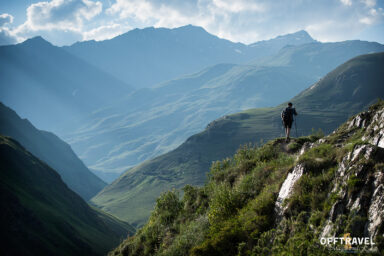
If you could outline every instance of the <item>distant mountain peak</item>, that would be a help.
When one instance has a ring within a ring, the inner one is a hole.
[[[28,39],[21,43],[21,45],[28,46],[36,46],[47,45],[51,46],[53,45],[42,37],[41,36],[37,36],[29,39]]]
[[[193,24],[190,24],[186,25],[172,29],[173,30],[193,30],[202,31],[206,32],[206,31],[203,27],[199,26],[191,25]]]
[[[313,39],[307,31],[303,30],[299,30],[299,31],[292,33],[287,34],[278,36],[270,40],[279,39],[291,39],[293,38],[299,40],[315,41],[317,41]]]
[[[203,27],[191,25],[191,24],[174,28],[157,27],[157,28],[152,26],[150,27],[140,28],[136,28],[125,33],[117,37],[124,37],[139,33],[141,34],[144,33],[152,33],[162,31],[168,33],[180,33],[178,32],[185,33],[189,33],[193,32],[198,33],[208,33]]]
[[[271,39],[267,40],[260,41],[252,44],[249,46],[260,46],[273,43],[278,44],[280,48],[282,48],[286,45],[295,45],[316,42],[309,34],[306,30],[300,30],[296,32],[283,35],[280,35]]]
[[[290,34],[296,35],[294,34],[299,35],[305,35],[311,37],[307,31],[305,30],[300,30],[298,31]]]
[[[305,38],[315,41],[308,32],[304,30],[301,30],[294,33],[286,35],[288,36],[289,35],[300,37],[303,38]]]

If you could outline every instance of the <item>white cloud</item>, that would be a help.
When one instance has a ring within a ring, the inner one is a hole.
[[[70,44],[83,39],[83,33],[87,28],[92,19],[102,12],[102,3],[98,1],[84,0],[53,0],[49,2],[39,2],[31,5],[26,9],[27,18],[25,22],[17,27],[12,29],[12,33],[18,36],[19,40],[17,41],[22,41],[28,38],[39,35],[56,45],[63,45]]]
[[[363,24],[368,25],[372,25],[384,20],[384,12],[382,8],[375,9],[373,8],[369,8],[369,10],[366,14],[365,12],[365,16],[362,17],[358,20]]]
[[[14,35],[12,33],[8,28],[0,28],[0,45],[7,45],[14,44],[18,42],[18,38]]]
[[[4,26],[5,25],[13,23],[14,17],[12,15],[5,13],[4,13],[0,15],[0,27]]]
[[[375,6],[376,4],[376,0],[362,0],[362,1],[366,6],[370,8]]]
[[[56,29],[80,31],[82,27],[84,20],[89,20],[99,14],[102,10],[102,6],[101,2],[95,2],[88,0],[54,0],[50,2],[38,2],[28,7],[27,12],[27,21],[23,24],[29,28],[27,29],[36,30],[47,30]]]
[[[346,5],[347,6],[351,6],[352,5],[352,1],[350,0],[340,0],[342,4]]]
[[[13,44],[17,43],[18,39],[8,27],[9,24],[10,26],[13,22],[14,18],[12,15],[5,13],[4,13],[0,15],[0,45],[6,45]]]
[[[110,24],[112,25],[107,25],[98,27],[89,31],[83,33],[83,40],[94,40],[98,41],[110,39],[119,35],[131,29],[131,27],[126,25],[116,24]]]
[[[63,44],[63,40],[67,43],[78,38],[85,40],[101,40],[108,39],[135,27],[141,28],[150,26],[172,28],[190,24],[204,27],[208,32],[230,40],[250,43],[271,38],[282,34],[291,33],[305,28],[314,38],[323,41],[337,41],[351,39],[370,26],[383,23],[383,1],[369,0],[324,0],[320,1],[308,0],[273,0],[166,0],[53,0],[49,2],[39,2],[28,7],[26,22],[11,32],[25,38],[32,34],[49,34],[55,44]],[[106,3],[103,11],[101,1]]]
[[[239,1],[227,0],[212,0],[212,2],[218,9],[233,13],[237,13],[246,11],[251,12],[261,12],[265,10],[264,4],[260,3],[247,1],[237,0]]]
[[[271,1],[265,0],[206,0],[186,1],[189,6],[181,6],[178,1],[140,0],[118,0],[105,12],[112,16],[119,17],[121,21],[127,21],[139,27],[152,26],[158,27],[162,26],[169,27],[175,27],[187,24],[192,24],[202,26],[210,32],[219,36],[235,41],[249,43],[274,37],[278,35],[294,32],[301,29],[306,29],[317,39],[323,41],[334,41],[350,39],[368,26],[382,21],[382,11],[375,0],[341,0],[337,2],[333,0],[313,1],[294,0],[290,1],[280,0]]]

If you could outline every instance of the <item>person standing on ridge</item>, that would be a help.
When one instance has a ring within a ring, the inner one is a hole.
[[[281,116],[283,124],[285,129],[286,137],[286,142],[289,142],[290,140],[290,133],[292,125],[292,124],[294,120],[293,116],[296,115],[297,115],[296,109],[292,107],[292,103],[290,102],[289,102],[287,107],[282,111]]]

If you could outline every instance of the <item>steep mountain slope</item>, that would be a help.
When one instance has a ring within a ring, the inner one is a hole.
[[[69,189],[62,181],[59,175],[47,165],[28,152],[16,141],[8,137],[0,136],[0,185],[1,209],[0,218],[1,226],[0,237],[2,241],[0,251],[1,255],[103,255],[114,246],[119,243],[120,239],[126,236],[128,232],[133,233],[132,227],[125,223],[111,216],[91,208],[75,193]]]
[[[222,39],[210,34],[202,28],[189,25],[173,29],[155,28],[135,29],[113,39],[99,42],[93,41],[80,42],[68,47],[62,47],[67,51],[106,71],[125,82],[133,85],[137,88],[149,87],[185,74],[196,72],[209,66],[221,63],[231,63],[238,64],[260,57],[275,53],[286,45],[297,45],[315,41],[307,33],[303,31],[254,44],[249,46]]]
[[[175,79],[160,85],[155,88],[139,90],[109,108],[105,108],[95,113],[88,119],[92,120],[75,132],[63,136],[73,147],[75,151],[87,165],[101,177],[106,178],[111,181],[128,168],[176,148],[190,136],[204,129],[207,123],[221,116],[256,107],[268,107],[276,105],[293,97],[298,93],[317,81],[324,71],[328,72],[357,54],[361,54],[379,51],[384,51],[384,46],[376,43],[356,41],[324,44],[318,43],[309,45],[310,51],[304,46],[298,46],[296,55],[303,56],[299,58],[291,58],[289,63],[281,63],[282,66],[270,65],[266,67],[247,65],[222,64],[213,66],[194,74]],[[304,72],[304,63],[308,64],[310,71]]]
[[[98,193],[106,184],[99,178],[88,170],[87,168],[71,149],[71,147],[52,133],[36,129],[28,120],[22,119],[12,110],[4,105],[0,101],[0,134],[12,137],[17,140],[30,152],[53,168],[58,171],[64,182],[74,191],[80,195],[83,199],[88,200]]]
[[[104,105],[112,102],[131,91],[129,86],[108,74],[61,49],[52,45],[40,37],[36,37],[17,45],[5,46],[0,46],[0,100],[17,111],[21,116],[26,117],[39,127],[52,131],[64,130],[77,125],[77,120]]]
[[[98,175],[103,172],[114,173],[114,179],[125,170],[143,161],[167,152],[177,147],[189,136],[203,129],[208,122],[226,114],[256,106],[260,107],[273,105],[289,99],[313,81],[312,79],[288,69],[276,67],[267,68],[226,64],[221,64],[202,71],[196,74],[171,81],[158,88],[135,92],[119,104],[110,108],[93,114],[93,121],[75,133],[64,136],[85,163],[93,170],[99,170]]]
[[[98,194],[91,200],[99,207],[135,224],[142,224],[148,215],[158,194],[173,187],[180,188],[186,184],[202,185],[205,181],[205,174],[212,162],[232,155],[239,146],[250,142],[258,143],[283,135],[280,117],[280,113],[285,104],[272,108],[254,109],[227,116],[210,123],[204,131],[191,137],[175,150],[142,164],[125,172],[121,177]],[[313,128],[321,128],[324,132],[329,133],[349,117],[365,108],[376,101],[378,97],[384,97],[384,77],[382,72],[384,65],[384,53],[376,53],[357,57],[340,66],[315,84],[292,99],[297,108],[299,114],[297,124],[298,135],[309,134]]]
[[[342,255],[350,254],[365,255],[384,255],[384,246],[384,100],[352,118],[330,135],[320,139],[316,136],[302,137],[293,140],[290,144],[286,144],[283,139],[276,139],[259,148],[241,147],[234,156],[212,165],[208,182],[202,187],[185,186],[182,200],[175,191],[167,191],[158,198],[148,223],[133,236],[125,241],[109,255],[181,255],[206,256],[219,255],[223,256],[238,255]]]

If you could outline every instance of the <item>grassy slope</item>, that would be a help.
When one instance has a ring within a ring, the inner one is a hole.
[[[134,229],[128,224],[98,210],[94,210],[82,199],[67,187],[56,172],[24,149],[19,143],[8,137],[0,136],[0,183],[1,210],[0,219],[2,227],[0,234],[2,244],[0,251],[2,255],[101,255],[107,252],[129,233],[133,233]]]
[[[74,191],[87,201],[101,190],[107,184],[91,172],[88,169],[72,150],[71,147],[55,135],[49,132],[39,130],[34,127],[28,120],[22,119],[12,110],[4,105],[0,101],[0,134],[12,137],[21,143],[25,148],[57,171],[61,176],[64,182]]]
[[[110,182],[116,179],[122,172],[147,160],[168,152],[179,146],[190,136],[203,130],[206,124],[222,116],[235,113],[252,108],[271,107],[290,99],[345,61],[362,54],[384,51],[384,46],[377,43],[358,41],[332,43],[314,43],[293,47],[287,47],[269,61],[261,64],[266,66],[222,64],[206,68],[200,72],[175,79],[162,84],[155,88],[137,91],[118,103],[109,108],[93,113],[90,122],[77,131],[72,131],[64,137],[72,146],[76,152],[91,170],[97,170],[97,174],[109,173],[108,177]]]
[[[201,185],[206,179],[206,174],[212,161],[219,160],[232,155],[241,144],[250,143],[260,143],[282,135],[280,113],[285,104],[273,108],[255,109],[224,117],[211,123],[205,131],[191,137],[178,148],[170,152],[129,170],[113,183],[100,192],[92,201],[101,208],[135,224],[143,224],[153,207],[155,199],[161,191],[165,191],[173,187],[180,188],[186,184]],[[384,78],[382,72],[384,65],[384,53],[365,55],[352,59],[331,72],[319,82],[292,99],[298,110],[298,131],[299,135],[309,134],[313,128],[317,129],[321,128],[324,132],[329,133],[353,114],[357,113],[371,104],[379,97],[384,97]]]
[[[184,142],[186,138],[202,130],[207,123],[229,113],[235,113],[251,107],[259,107],[272,106],[289,99],[294,96],[316,80],[288,68],[272,67],[267,68],[242,65],[221,64],[206,69],[202,72],[171,81],[157,88],[136,91],[119,104],[114,105],[113,108],[94,113],[92,123],[85,125],[81,131],[66,136],[67,140],[87,165],[93,170],[116,172],[115,178],[130,167],[137,165],[145,160],[150,159],[170,151]]]
[[[367,212],[375,190],[380,184],[373,185],[373,177],[379,177],[383,170],[383,149],[362,141],[362,136],[373,137],[373,132],[344,124],[331,135],[320,140],[318,136],[299,137],[288,144],[284,143],[284,139],[275,139],[260,147],[252,148],[246,147],[240,148],[234,156],[213,164],[206,184],[201,187],[186,186],[181,200],[175,191],[165,192],[156,200],[156,204],[149,220],[143,228],[113,251],[109,255],[165,255],[169,256],[186,255],[198,256],[293,255],[346,255],[343,244],[337,249],[321,246],[319,240],[323,228],[332,215],[339,217],[332,221],[337,226],[336,237],[341,236],[346,233],[350,233],[351,237],[365,237],[364,225],[375,219],[368,220]],[[291,194],[283,204],[286,208],[282,218],[276,218],[275,205],[281,186],[290,171],[298,165],[304,166],[304,173],[293,187]],[[354,149],[365,144],[373,148],[373,154],[367,159],[361,155],[351,165],[347,160],[347,168],[337,174],[336,170]],[[362,247],[358,245],[357,255],[384,255],[384,223],[381,223],[374,238],[378,251],[369,253],[361,252]],[[344,209],[336,215],[333,210],[337,202],[345,203],[359,201],[358,210]],[[384,109],[384,100],[370,108],[367,120],[371,120],[375,114]],[[312,147],[299,156],[302,146],[317,141]],[[362,167],[362,171],[356,177],[356,166]],[[348,177],[344,182],[338,175]],[[331,190],[337,185],[340,190]]]

